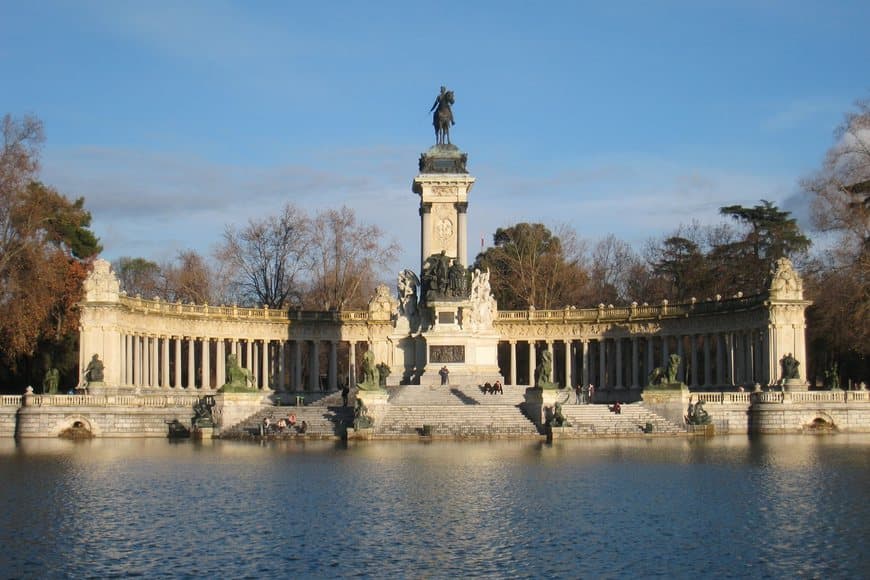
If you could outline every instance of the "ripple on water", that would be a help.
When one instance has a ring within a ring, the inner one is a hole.
[[[564,577],[686,576],[700,570],[721,577],[858,576],[870,568],[870,560],[859,544],[870,533],[868,491],[870,437],[771,437],[758,440],[720,437],[709,440],[574,441],[547,445],[524,442],[439,443],[375,443],[345,447],[329,443],[254,445],[227,443],[170,445],[162,441],[26,442],[17,447],[0,445],[0,472],[5,486],[0,502],[0,536],[7,559],[0,567],[2,577],[109,577],[116,576],[261,578],[267,576],[344,577],[445,576]]]

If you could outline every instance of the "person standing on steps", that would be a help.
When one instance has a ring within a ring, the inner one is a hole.
[[[439,374],[441,378],[441,385],[447,385],[449,382],[449,370],[445,365],[439,370]]]
[[[589,383],[588,388],[588,397],[587,404],[592,404],[594,401],[595,386],[591,383]]]
[[[348,401],[350,389],[349,387],[349,383],[347,382],[346,381],[342,388],[341,394],[342,396],[343,406],[346,407],[348,406]]]
[[[575,395],[575,404],[581,404],[581,400],[582,388],[580,384],[579,383],[574,387]]]

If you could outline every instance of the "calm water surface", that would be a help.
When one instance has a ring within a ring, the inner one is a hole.
[[[667,576],[859,578],[870,574],[870,436],[718,437],[708,440],[650,439],[599,441],[442,443],[390,442],[347,445],[321,442],[265,444],[147,440],[46,441],[0,442],[0,577],[22,578],[146,576],[245,578],[284,577],[435,577],[458,576],[605,578]]]

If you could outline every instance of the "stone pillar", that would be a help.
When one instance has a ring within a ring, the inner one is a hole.
[[[201,367],[202,377],[201,382],[203,388],[213,389],[223,385],[212,385],[211,374],[210,346],[211,342],[210,337],[203,337],[201,341],[201,348],[202,352],[201,357]]]
[[[310,371],[309,378],[309,389],[312,391],[318,391],[320,383],[319,352],[319,340],[311,340],[311,349],[309,355],[309,367]]]
[[[126,334],[125,337],[125,357],[126,361],[125,374],[125,384],[130,385],[134,383],[134,349],[133,347],[134,343],[132,335]]]
[[[510,356],[510,362],[509,381],[511,385],[517,385],[517,370],[516,357],[517,353],[516,348],[516,340],[509,340]]]
[[[174,358],[175,362],[174,367],[174,387],[177,389],[182,388],[182,366],[181,343],[181,336],[174,336],[174,347],[175,354]]]
[[[631,337],[632,353],[632,359],[631,370],[632,374],[631,381],[631,388],[636,389],[640,388],[639,377],[639,352],[638,337]]]
[[[169,388],[169,373],[170,369],[169,360],[169,337],[164,337],[161,339],[162,343],[162,360],[161,364],[162,370],[162,382],[161,386],[164,388]]]
[[[256,368],[254,363],[253,352],[253,341],[249,338],[245,339],[246,345],[246,354],[245,367],[253,374]]]
[[[582,374],[581,375],[582,379],[581,383],[584,387],[588,385],[590,381],[589,368],[589,356],[588,339],[581,339]]]
[[[301,341],[295,340],[293,343],[293,355],[294,359],[293,364],[293,390],[298,391],[302,391],[302,360]]]
[[[432,211],[432,203],[421,203],[420,209],[421,223],[421,253],[420,270],[421,272],[426,259],[432,254],[431,241],[428,232],[431,232],[432,228],[431,222],[432,218],[431,209]]]
[[[467,212],[468,202],[457,202],[455,205],[457,212],[457,234],[458,256],[460,262],[463,267],[468,267],[467,232]]]
[[[663,334],[661,337],[661,360],[660,365],[662,369],[667,370],[668,366],[668,361],[670,353],[669,346],[669,336]]]
[[[332,392],[338,390],[338,372],[337,349],[337,340],[329,340],[329,347],[328,372],[328,391]]]
[[[216,385],[219,387],[223,386],[226,382],[226,376],[225,372],[226,368],[226,355],[225,351],[226,345],[224,338],[218,338],[216,346]]]
[[[690,345],[691,369],[691,373],[690,386],[695,387],[698,385],[699,375],[697,351],[697,335],[691,334],[693,335],[689,335]]]
[[[708,387],[712,386],[712,355],[711,351],[712,343],[712,334],[706,334],[703,336],[704,340],[704,349],[705,371],[704,386]]]
[[[623,376],[623,365],[622,338],[615,338],[615,389],[624,389]]]
[[[599,389],[606,389],[608,384],[606,370],[606,339],[601,338],[598,340],[599,354]]]
[[[654,336],[651,335],[646,338],[647,362],[645,373],[649,378],[651,372],[655,368],[654,361]]]
[[[716,385],[720,386],[725,384],[725,366],[723,352],[724,352],[723,335],[716,333],[716,364],[717,368],[716,377]]]
[[[564,342],[565,346],[565,361],[564,365],[565,371],[565,387],[570,389],[573,385],[573,364],[572,342],[570,338],[565,338]]]
[[[349,351],[348,374],[348,383],[350,388],[356,387],[356,358],[355,353],[357,341],[349,341]]]
[[[269,359],[270,341],[264,338],[260,344],[260,385],[262,389],[269,389],[273,386],[269,382],[270,372]],[[283,348],[279,349],[283,354]],[[283,341],[280,342],[283,346]],[[276,389],[279,388],[276,384]]]
[[[275,387],[276,389],[284,392],[289,391],[288,378],[287,351],[287,341],[283,340],[279,340],[276,346],[276,352],[277,360],[275,366]]]
[[[192,336],[187,338],[188,346],[188,372],[187,389],[195,389],[195,340]]]
[[[685,374],[686,363],[685,365],[684,339],[684,335],[677,335],[677,353],[680,358],[680,364],[678,368],[677,376],[677,380],[681,382],[688,382]]]

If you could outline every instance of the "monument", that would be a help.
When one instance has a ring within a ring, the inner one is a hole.
[[[468,198],[476,179],[467,172],[467,155],[450,141],[450,129],[455,123],[452,106],[455,102],[454,92],[442,87],[432,107],[436,144],[421,155],[418,166],[419,172],[413,181],[412,191],[421,197],[419,208],[421,237],[420,276],[408,269],[400,273],[397,284],[399,307],[395,334],[389,338],[395,350],[388,384],[408,384],[437,385],[441,383],[440,371],[446,367],[452,382],[470,383],[502,380],[497,363],[497,346],[499,337],[492,324],[498,308],[491,293],[488,272],[468,272],[467,227]]]

